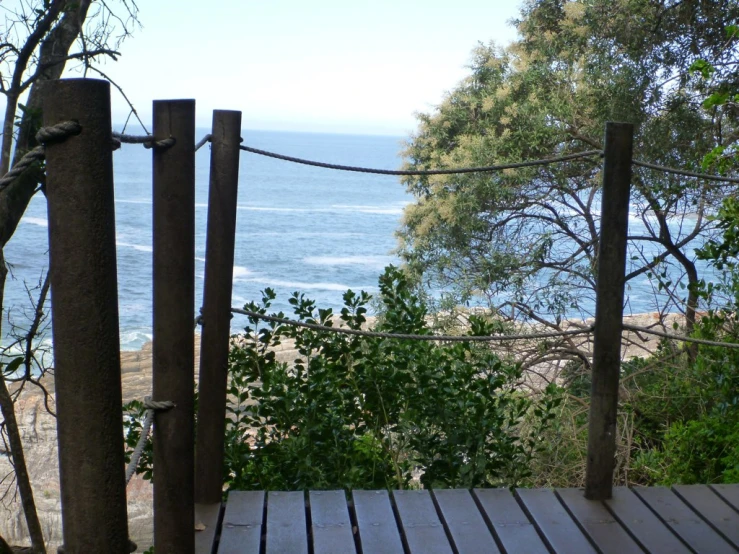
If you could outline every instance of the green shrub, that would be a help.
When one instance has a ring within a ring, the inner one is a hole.
[[[521,375],[518,366],[502,363],[487,344],[367,338],[261,322],[253,317],[245,335],[236,339],[231,352],[229,421],[226,439],[226,483],[234,489],[379,488],[409,486],[416,475],[423,486],[459,487],[515,485],[530,477],[530,457],[540,446],[539,436],[550,422],[559,399],[550,393],[535,402],[515,389]],[[390,266],[380,280],[380,300],[383,311],[374,331],[429,335],[426,306],[412,292],[403,274]],[[290,299],[297,320],[331,326],[340,322],[353,330],[363,327],[369,295],[347,291],[341,313],[335,317],[331,310],[317,309],[314,302],[297,293]],[[273,348],[286,339],[292,339],[299,354],[293,365],[276,360]],[[471,335],[491,334],[494,326],[482,318],[471,316]],[[249,304],[246,308],[266,315],[275,293],[267,289],[261,305]],[[534,423],[522,434],[521,423],[528,413]]]

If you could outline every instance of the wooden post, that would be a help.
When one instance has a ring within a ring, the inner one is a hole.
[[[198,424],[196,455],[196,502],[204,504],[220,503],[222,498],[225,419],[228,357],[229,349],[236,215],[240,152],[241,112],[235,111],[215,110],[213,117],[206,253],[199,387]]]
[[[122,399],[121,386],[111,126],[109,82],[90,79],[72,79],[51,82],[47,85],[43,113],[46,126],[75,119],[81,126],[80,135],[46,145],[48,219],[49,223],[50,271],[56,400],[64,549],[67,554],[87,554],[93,552],[125,554],[129,551],[124,468],[124,451],[121,414]]]
[[[601,218],[601,232],[598,255],[598,269],[596,291],[596,306],[593,361],[585,494],[586,498],[596,500],[611,498],[616,445],[616,430],[620,369],[629,204],[633,142],[633,124],[608,122],[606,126]]]
[[[156,140],[174,137],[175,145],[167,148],[153,147],[153,399],[159,401],[173,401],[177,407],[157,414],[154,426],[154,543],[157,554],[192,554],[194,550],[194,337],[192,328],[194,317],[195,137],[195,100],[190,100],[154,101],[153,108],[153,133]]]

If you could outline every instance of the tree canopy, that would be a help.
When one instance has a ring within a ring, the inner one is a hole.
[[[734,1],[574,0],[532,0],[526,3],[516,24],[521,38],[506,48],[480,43],[473,53],[469,75],[430,113],[419,114],[419,127],[404,151],[407,169],[453,168],[543,158],[600,148],[606,121],[625,121],[635,124],[634,157],[662,165],[701,171],[702,159],[720,145],[726,153],[739,138],[735,103],[705,105],[705,98],[737,84],[737,42],[732,40],[732,26],[739,16],[739,4]],[[575,314],[592,315],[599,229],[601,160],[597,157],[495,173],[408,177],[403,182],[417,200],[405,209],[399,249],[411,272],[433,288],[450,292],[456,302],[482,296],[494,307],[519,316],[550,321]],[[727,185],[634,167],[627,284],[649,279],[664,295],[662,302],[685,310],[690,324],[698,302],[692,286],[700,279],[693,251],[696,239],[708,237],[713,227],[711,217],[725,196],[735,191]],[[700,60],[711,60],[710,80],[700,72]]]

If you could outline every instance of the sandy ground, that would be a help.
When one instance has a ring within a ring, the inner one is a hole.
[[[61,541],[61,526],[56,421],[45,410],[43,396],[37,388],[32,387],[21,394],[16,404],[16,415],[21,429],[29,471],[34,489],[36,503],[44,532],[52,553]],[[127,489],[130,537],[139,545],[141,553],[152,544],[152,486],[135,475]],[[152,344],[148,342],[140,351],[121,353],[123,402],[151,395]],[[10,544],[28,544],[26,528],[14,482],[6,478],[0,485],[0,533]],[[627,333],[623,355],[627,358],[646,355],[655,350],[659,340],[655,337]],[[529,374],[529,383],[535,387],[554,377],[560,368],[557,364],[547,363],[533,365]],[[624,319],[632,325],[651,326],[659,323],[658,314],[643,314]],[[289,344],[283,344],[278,353],[279,359],[293,360],[296,353]],[[0,456],[0,478],[11,473],[11,467],[7,456]],[[584,336],[577,339],[577,346],[588,352],[592,345],[590,338]],[[672,321],[681,322],[680,316],[667,316],[666,327],[672,333]],[[199,365],[199,336],[196,336],[196,369]],[[53,391],[53,379],[44,378],[48,390]]]

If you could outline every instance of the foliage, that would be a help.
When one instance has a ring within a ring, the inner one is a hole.
[[[474,51],[469,76],[450,92],[434,112],[419,115],[419,127],[405,151],[407,169],[476,166],[562,155],[601,147],[605,121],[628,121],[636,124],[635,150],[640,158],[666,165],[698,169],[703,156],[737,132],[735,109],[707,114],[698,98],[703,85],[688,69],[697,59],[714,58],[725,45],[724,32],[739,14],[736,3],[689,0],[668,6],[644,0],[592,1],[533,0],[525,4],[518,25],[521,39],[505,50],[480,44]],[[458,300],[483,299],[501,310],[522,317],[555,321],[575,315],[592,315],[598,244],[600,161],[596,158],[485,174],[406,177],[404,183],[417,200],[405,209],[400,251],[414,275],[431,289],[456,292]],[[633,176],[632,205],[641,229],[630,236],[628,281],[647,276],[667,293],[661,300],[687,310],[690,325],[698,302],[693,288],[679,288],[700,279],[689,246],[698,237],[705,237],[714,224],[704,216],[717,208],[728,190],[697,181],[637,168]],[[733,63],[734,43],[720,58]]]
[[[247,489],[362,488],[407,487],[418,473],[422,486],[486,486],[519,484],[529,477],[529,459],[540,446],[538,437],[551,421],[559,399],[548,393],[535,402],[515,390],[521,372],[516,366],[504,363],[488,347],[465,342],[441,344],[431,341],[376,339],[323,332],[274,324],[260,325],[254,317],[244,336],[235,339],[231,354],[229,423],[226,435],[226,482],[230,488]],[[384,310],[374,330],[397,333],[429,334],[426,308],[411,291],[404,274],[390,266],[380,280],[380,300]],[[341,313],[336,315],[296,292],[290,300],[298,320],[332,326],[339,323],[355,330],[364,327],[368,294],[347,291]],[[274,349],[290,339],[299,354],[293,365],[277,360]],[[482,318],[472,316],[470,334],[490,334],[492,326]],[[267,289],[261,305],[249,304],[247,308],[265,315],[275,294]],[[535,423],[525,434],[521,430],[521,423],[528,414]]]
[[[147,410],[141,401],[135,400],[123,405],[123,420],[125,451],[124,452],[126,465],[130,463],[133,451],[140,439]],[[136,468],[136,473],[142,475],[145,480],[152,480],[153,476],[153,445],[150,434],[147,440]]]

